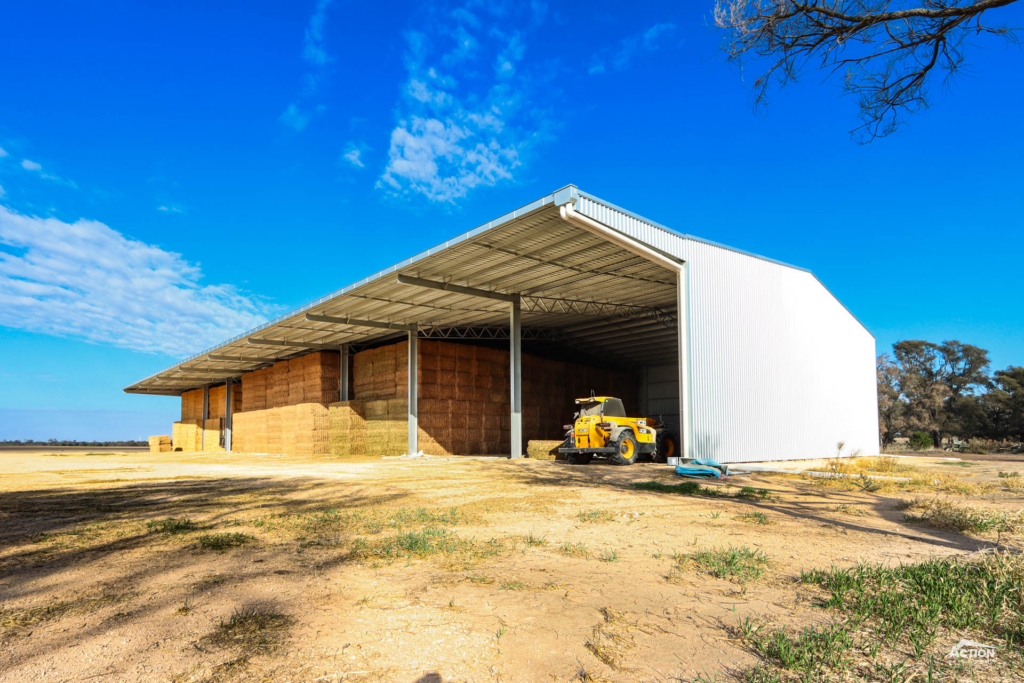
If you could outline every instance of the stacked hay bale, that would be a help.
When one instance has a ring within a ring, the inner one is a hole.
[[[159,435],[155,436],[150,436],[148,440],[150,452],[168,452],[172,450],[172,437],[168,435]]]
[[[303,376],[304,390],[304,401],[308,403],[316,403],[325,406],[338,400],[340,388],[340,353],[320,351],[303,357],[307,359],[304,368]]]
[[[528,440],[527,454],[531,459],[542,460],[548,460],[565,459],[558,453],[558,449],[565,445],[564,440]]]
[[[220,442],[223,431],[224,418],[220,417],[208,418],[203,424],[201,448],[203,452],[223,451],[224,449]]]
[[[182,393],[181,399],[181,421],[174,423],[172,427],[172,449],[182,451],[197,451],[201,450],[202,431],[200,427],[200,421],[202,414],[203,390],[197,389]]]
[[[225,400],[226,388],[223,384],[219,386],[210,387],[209,392],[209,401],[207,418],[221,418],[225,416]]]
[[[337,457],[356,456],[362,456],[366,454],[366,431],[365,404],[361,401],[343,401],[333,403],[328,406],[329,416],[329,454]]]
[[[268,369],[269,375],[267,395],[267,408],[278,408],[288,405],[289,401],[289,361],[279,361]]]
[[[202,430],[199,425],[199,420],[183,420],[172,424],[172,442],[174,450],[186,451],[187,452],[200,451],[202,448]]]
[[[242,402],[240,410],[246,412],[263,410],[267,407],[267,382],[270,369],[266,368],[247,373],[243,373],[241,386],[244,394],[244,401]]]
[[[254,451],[250,443],[252,433],[251,428],[251,423],[255,413],[240,412],[233,414],[232,420],[232,450],[238,452],[250,452]]]
[[[279,449],[274,452],[292,455],[296,453],[297,430],[298,425],[297,421],[298,407],[295,405],[287,405],[280,408],[276,411],[279,415]]]

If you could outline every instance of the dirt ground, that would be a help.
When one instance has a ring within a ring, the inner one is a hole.
[[[162,453],[59,454],[0,452],[0,681],[393,681],[401,683],[604,680],[625,681],[731,680],[758,660],[736,635],[738,622],[750,615],[784,626],[819,623],[830,618],[798,580],[800,570],[866,562],[898,564],[992,548],[996,535],[968,535],[907,522],[898,502],[922,492],[850,490],[792,475],[740,475],[706,484],[733,494],[746,485],[771,492],[751,497],[696,497],[631,488],[631,483],[655,480],[677,484],[670,467],[652,464],[571,466],[561,462],[429,458],[350,461],[267,455]],[[912,466],[965,482],[964,490],[928,491],[927,495],[1019,512],[1024,491],[1004,488],[1005,472],[1024,472],[1024,460],[1009,458],[959,463],[918,457]],[[675,559],[695,550],[730,546],[758,549],[771,560],[765,577],[744,583],[713,577]],[[942,641],[933,648],[939,657],[953,645]]]

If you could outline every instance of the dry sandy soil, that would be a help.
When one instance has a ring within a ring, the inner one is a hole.
[[[166,453],[60,454],[12,452],[0,456],[0,681],[393,681],[400,682],[733,680],[758,660],[735,630],[747,615],[782,625],[808,625],[830,619],[798,577],[801,570],[865,562],[895,564],[982,551],[993,546],[995,535],[967,535],[906,522],[898,500],[921,493],[851,489],[789,475],[738,476],[706,484],[733,493],[747,485],[771,491],[770,497],[708,498],[633,489],[632,482],[679,482],[666,465],[572,466],[559,462],[442,458],[347,461],[267,455]],[[951,474],[968,487],[926,494],[951,498],[1000,509],[1020,510],[1024,492],[1003,489],[997,471],[1024,471],[1024,462],[1007,459],[961,464],[923,458],[912,462],[921,471]],[[696,550],[729,546],[758,549],[772,561],[765,575],[752,582],[718,579],[676,558]],[[939,657],[953,645],[941,638],[932,648]]]

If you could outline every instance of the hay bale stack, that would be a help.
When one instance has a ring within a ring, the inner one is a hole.
[[[329,434],[328,446],[329,454],[337,457],[356,456],[366,455],[366,430],[365,407],[363,401],[343,401],[333,403],[328,406]]]
[[[224,450],[220,443],[223,426],[223,418],[210,418],[203,423],[201,434],[202,441],[201,446],[201,450],[205,452],[220,451]]]
[[[289,455],[295,455],[297,450],[298,407],[294,405],[288,405],[275,410],[280,416],[279,420],[280,440],[280,449],[278,452]]]
[[[197,389],[185,392],[181,395],[182,404],[181,421],[185,422],[191,420],[201,419],[202,415],[202,405],[203,389]]]
[[[279,361],[268,369],[269,373],[267,396],[267,408],[276,408],[288,405],[289,401],[289,368],[288,361]]]
[[[241,412],[232,415],[232,451],[237,452],[250,452],[252,449],[250,442],[251,434],[251,426],[254,413],[250,412]]]
[[[209,388],[209,402],[207,419],[217,418],[221,418],[225,417],[225,406],[226,386],[220,385]]]
[[[329,409],[321,403],[305,403],[294,406],[295,416],[295,455],[324,455],[328,454],[329,428]]]
[[[333,403],[338,399],[340,388],[340,353],[327,351],[321,351],[307,355],[303,374],[305,402],[325,404]]]
[[[287,387],[287,396],[286,405],[297,405],[305,402],[305,382],[304,380],[305,368],[308,363],[308,355],[306,356],[300,356],[287,361],[288,374]]]
[[[172,425],[172,447],[176,450],[191,452],[201,451],[202,430],[199,425],[199,420],[183,420]]]
[[[284,452],[282,448],[282,408],[271,408],[265,411],[266,437],[266,453],[279,454]]]
[[[269,415],[274,409],[259,410],[247,411],[234,416],[233,429],[233,449],[244,452],[259,453],[270,453],[267,442],[267,423]]]
[[[150,452],[169,452],[173,449],[172,442],[172,437],[169,435],[158,435],[156,436],[150,436],[148,440]]]
[[[364,402],[365,425],[365,455],[398,455],[406,452],[408,437],[407,402],[403,399],[384,399]]]
[[[564,445],[564,440],[531,440],[528,442],[527,453],[531,459],[544,460],[549,460],[564,459],[558,452],[558,449]]]
[[[267,382],[269,369],[260,369],[251,372],[243,373],[241,387],[244,394],[244,400],[241,405],[241,410],[248,411],[264,410],[267,406]]]

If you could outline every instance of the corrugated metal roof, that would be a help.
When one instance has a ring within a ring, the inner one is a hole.
[[[538,298],[523,314],[523,329],[548,330],[565,343],[575,343],[612,357],[629,357],[641,365],[675,361],[676,330],[654,316],[624,320],[622,315],[609,315],[603,304],[637,307],[675,315],[675,275],[560,219],[556,206],[575,200],[578,211],[677,259],[685,259],[682,240],[697,240],[584,193],[571,184],[540,199],[179,362],[126,388],[126,392],[172,394],[239,376],[243,372],[306,351],[296,347],[268,347],[248,343],[253,338],[322,345],[371,342],[394,334],[385,330],[307,321],[306,314],[346,316],[441,330],[452,328],[499,328],[508,326],[507,303],[397,283],[397,273],[401,273],[504,293],[519,293]],[[567,314],[545,303],[555,300],[588,302],[596,305]],[[256,360],[211,361],[210,354]],[[773,263],[793,267],[765,257],[750,255]]]

